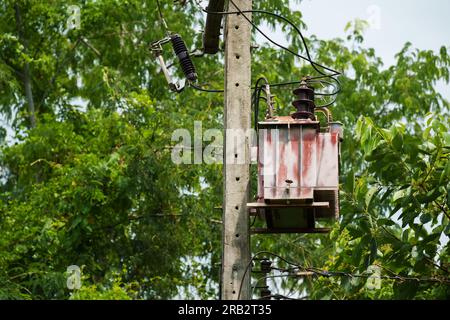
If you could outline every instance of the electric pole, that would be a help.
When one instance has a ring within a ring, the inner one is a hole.
[[[250,181],[250,152],[249,135],[234,135],[241,132],[247,133],[251,128],[251,25],[242,14],[227,14],[225,25],[225,85],[224,120],[225,135],[224,162],[224,187],[222,255],[221,296],[223,300],[251,299],[250,294],[250,270],[245,270],[249,267],[250,253],[249,217],[247,209]],[[234,0],[229,2],[228,11],[252,10],[252,0]],[[251,13],[245,13],[246,18],[251,19]]]

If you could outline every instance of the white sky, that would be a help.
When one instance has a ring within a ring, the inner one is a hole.
[[[296,9],[301,11],[308,28],[307,34],[314,34],[324,40],[336,37],[343,37],[345,25],[356,18],[373,21],[375,28],[369,28],[365,35],[365,42],[367,46],[375,48],[379,55],[383,57],[386,64],[394,64],[394,54],[400,51],[404,44],[409,40],[416,48],[438,50],[443,45],[450,46],[450,0],[430,0],[426,1],[420,0],[304,0]]]
[[[320,39],[326,40],[345,36],[344,28],[348,22],[358,18],[372,22],[374,27],[368,29],[365,34],[365,45],[375,49],[377,53],[383,60],[386,67],[395,63],[395,54],[399,52],[405,43],[409,41],[418,49],[438,50],[444,45],[450,48],[450,0],[430,0],[426,1],[420,0],[303,0],[300,5],[296,5],[295,9],[301,11],[304,20],[308,27],[305,36],[314,34]],[[439,84],[438,88],[446,98],[450,99],[450,85]]]

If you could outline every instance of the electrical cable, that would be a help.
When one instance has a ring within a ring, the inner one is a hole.
[[[317,109],[322,108],[326,108],[333,105],[337,100],[337,99],[336,95],[330,102],[323,105],[320,105],[316,106]]]
[[[303,299],[299,299],[293,298],[286,296],[278,294],[276,294],[267,296],[257,299],[258,300],[263,300],[272,299],[272,298],[276,300],[290,300],[294,301],[305,300]]]
[[[255,215],[253,221],[250,225],[250,229],[251,228],[255,225],[257,219],[257,215]]]
[[[168,27],[168,26],[165,20],[161,9],[160,0],[156,0],[158,9],[159,15],[160,20],[166,32],[167,34],[169,30]]]
[[[330,93],[315,93],[316,96],[330,96],[335,95],[341,92],[341,90],[337,85],[330,82],[324,80],[318,81],[312,80],[314,81],[306,80],[309,83],[325,83],[329,85],[334,87],[336,89],[334,92]],[[282,87],[297,84],[299,84],[303,81],[292,81],[288,82],[285,82],[270,84],[270,87]],[[205,92],[218,93],[224,93],[224,89],[208,89],[193,85],[192,87],[197,90]],[[251,89],[253,90],[257,87],[253,87]]]
[[[341,89],[331,82],[323,80],[313,80],[309,81],[308,78],[306,81],[310,84],[318,83],[323,85],[324,83],[334,87],[336,91],[329,93],[325,93],[319,92],[314,95],[321,96],[332,96],[336,97],[329,102],[325,104],[316,106],[316,108],[324,108],[328,107],[332,105],[336,102],[337,98],[337,94],[339,93]],[[256,123],[256,119],[258,119],[259,113],[259,95],[253,96],[252,100],[255,106],[254,108],[256,113],[255,116],[255,130],[257,131]],[[301,83],[303,81],[291,81],[293,82],[278,83],[274,84],[270,84],[270,87],[278,87]],[[258,88],[258,84],[260,79],[257,80],[256,86],[251,89],[255,89],[255,93],[259,93]],[[269,84],[267,80],[267,84]]]
[[[339,93],[341,85],[340,81],[336,78],[334,76],[342,74],[341,72],[335,70],[317,63],[312,60],[306,41],[300,29],[293,23],[288,19],[280,15],[270,12],[262,10],[247,10],[241,11],[232,0],[229,1],[237,8],[238,12],[212,12],[206,9],[201,8],[202,11],[213,14],[242,14],[245,19],[262,35],[273,44],[287,51],[296,56],[305,60],[309,61],[311,65],[322,76],[311,78],[313,79],[329,78],[336,82],[337,87],[340,88],[337,90]],[[258,28],[244,13],[261,13],[274,16],[286,22],[294,28],[301,38],[307,54],[307,57],[298,54],[274,41]],[[316,67],[320,67],[334,73],[328,75],[321,71]],[[319,107],[326,107],[334,103],[336,101],[335,100],[325,105]]]
[[[284,258],[277,254],[267,251],[260,251],[255,254],[250,261],[245,270],[241,282],[238,295],[238,299],[239,301],[244,279],[251,265],[259,255],[264,254],[273,256],[290,265],[298,268],[304,271],[311,272],[318,276],[329,278],[332,277],[346,277],[355,278],[374,279],[378,279],[400,281],[404,281],[425,282],[443,284],[450,285],[450,279],[446,278],[445,279],[437,278],[428,278],[406,277],[398,275],[390,276],[381,276],[358,274],[353,274],[349,272],[323,270],[313,267],[305,267],[300,264],[292,262]],[[266,276],[259,279],[257,281],[251,292],[253,297],[254,289],[259,282],[264,279],[287,277],[301,277],[301,275],[293,274],[288,274],[286,275]],[[284,272],[292,273],[292,269],[284,269]],[[283,271],[283,269],[271,267],[274,270]]]
[[[254,109],[254,123],[256,133],[258,130],[259,110],[259,101],[261,92],[263,89],[262,85],[261,87],[258,86],[261,81],[265,81],[266,85],[269,84],[268,79],[264,77],[260,77],[256,82],[255,88],[251,88],[255,90],[254,91],[252,97],[252,105]]]
[[[258,256],[262,254],[271,254],[270,252],[266,251],[261,251],[256,253],[255,253],[252,258],[251,258],[244,271],[244,273],[241,280],[239,289],[238,293],[237,300],[241,300],[240,299],[243,283],[248,271],[253,262],[256,258]]]
[[[222,89],[206,89],[196,85],[192,83],[188,84],[193,88],[198,91],[210,93],[224,93],[224,90]]]
[[[235,4],[233,0],[229,0],[236,8],[241,15],[262,35],[268,40],[272,43],[296,56],[305,60],[309,61],[311,65],[318,73],[335,81],[340,90],[341,85],[339,80],[333,77],[342,73],[335,70],[319,64],[312,60],[306,41],[300,29],[288,19],[280,15],[271,12],[259,10],[247,10],[250,12],[257,12],[271,15],[281,19],[286,22],[294,28],[301,38],[307,55],[307,57],[298,54],[274,41],[263,32],[259,29],[257,25],[253,23],[253,21],[247,17],[243,11]],[[328,75],[317,68],[316,66],[320,67],[326,70],[333,72],[333,75]],[[333,99],[332,101],[324,105],[318,107],[327,107],[333,104],[337,99]]]
[[[312,60],[306,41],[300,29],[292,22],[288,19],[282,16],[275,13],[263,10],[242,10],[235,4],[233,0],[229,0],[238,11],[213,12],[203,8],[200,6],[201,10],[206,13],[213,14],[227,15],[232,14],[240,14],[263,36],[269,41],[273,44],[290,53],[304,60],[309,61],[315,70],[320,74],[325,77],[329,77],[342,74],[342,73],[338,71],[320,64]],[[296,32],[298,33],[302,40],[307,56],[303,56],[278,43],[273,40],[263,32],[262,32],[258,26],[251,21],[244,13],[259,13],[273,16],[284,21],[293,27]],[[328,75],[316,67],[322,68],[333,73],[334,74]]]
[[[244,280],[247,273],[250,267],[253,262],[259,255],[264,254],[273,256],[288,264],[293,265],[298,267],[302,267],[301,266],[294,264],[277,254],[267,251],[260,251],[256,253],[255,253],[251,259],[246,267],[242,278],[241,281],[237,299],[239,300],[240,298],[241,293]]]
[[[298,27],[288,19],[282,16],[268,11],[258,10],[251,10],[252,12],[259,13],[265,13],[263,14],[271,15],[283,20],[294,28],[301,38],[307,55],[306,57],[295,52],[286,47],[285,47],[274,41],[263,32],[254,24],[252,20],[248,18],[242,10],[235,4],[233,0],[230,1],[249,23],[262,35],[268,40],[275,45],[289,52],[294,55],[311,63],[311,65],[317,72],[323,76],[329,77],[331,78],[335,75],[341,74],[341,72],[335,70],[317,63],[312,60],[307,43],[302,33]],[[316,67],[320,67],[333,73],[333,75],[327,75]]]
[[[309,84],[312,84],[317,83],[322,85],[325,84],[334,87],[335,91],[330,93],[327,93],[315,92],[315,96],[333,96],[338,94],[341,92],[341,88],[339,87],[335,84],[331,82],[324,80],[313,80],[309,81],[307,80],[305,81]]]
[[[450,279],[431,278],[427,278],[407,277],[394,274],[393,276],[379,276],[360,274],[353,274],[349,272],[323,270],[318,268],[312,267],[305,267],[299,264],[290,262],[284,259],[283,261],[304,271],[311,272],[318,276],[327,277],[341,277],[364,278],[372,278],[389,280],[406,281],[430,282],[439,283],[443,283],[450,284]],[[284,269],[272,267],[270,267],[274,270],[291,273],[292,269]],[[299,275],[292,274],[294,275],[289,275],[290,277]]]
[[[278,278],[293,277],[297,277],[293,275],[274,275],[272,276],[265,276],[260,278],[256,281],[254,286],[252,286],[252,288],[251,292],[250,299],[252,299],[254,292],[257,287],[258,283],[263,280],[274,279]]]
[[[340,88],[334,83],[324,80],[309,80],[312,78],[307,78],[305,81],[309,84],[319,83],[320,84],[326,84],[335,88],[335,91],[331,93],[315,93],[316,96],[332,96],[337,94],[341,92],[341,88]],[[302,80],[298,81],[295,81],[285,82],[270,84],[270,87],[282,87],[297,84],[299,84],[304,81]]]
[[[233,0],[230,1],[238,11],[215,12],[202,8],[197,1],[197,4],[203,12],[210,14],[219,14],[223,15],[236,14],[242,14],[245,19],[262,35],[273,44],[289,52],[295,56],[300,58],[309,62],[314,69],[321,75],[313,77],[308,77],[307,82],[312,83],[324,83],[334,87],[335,91],[331,93],[316,93],[317,96],[330,96],[337,95],[341,90],[341,83],[335,76],[342,74],[342,73],[313,61],[306,41],[300,29],[292,22],[288,19],[275,13],[263,10],[242,10],[235,4]],[[276,42],[259,29],[260,28],[249,19],[244,13],[260,13],[273,16],[284,21],[294,28],[300,37],[306,52],[306,57],[295,52]],[[292,81],[294,82],[278,83],[271,86],[273,87],[283,86],[291,84],[299,83],[302,81]],[[325,104],[318,106],[320,108],[327,107],[335,103],[336,98]],[[204,89],[201,91],[214,93],[221,92],[225,92],[222,90],[212,90]],[[334,84],[325,80],[317,81],[313,81],[325,78],[328,78],[335,82]],[[320,68],[332,72],[332,74],[327,74],[318,68]]]

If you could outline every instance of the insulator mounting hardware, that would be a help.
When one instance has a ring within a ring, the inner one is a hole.
[[[195,67],[191,59],[187,48],[184,42],[181,37],[177,34],[171,34],[158,41],[151,43],[150,48],[156,58],[157,58],[166,79],[169,85],[170,90],[174,92],[180,92],[184,89],[186,81],[192,82],[196,81],[198,77],[196,72]],[[169,69],[165,62],[163,55],[163,45],[169,43],[171,43],[175,54],[179,61],[183,72],[185,76],[186,80],[178,81],[174,81],[168,69]]]
[[[293,105],[298,111],[291,115],[293,119],[308,119],[315,120],[315,95],[314,88],[308,86],[307,80],[303,80],[300,84],[299,88],[295,89],[293,92],[297,99],[293,103]]]

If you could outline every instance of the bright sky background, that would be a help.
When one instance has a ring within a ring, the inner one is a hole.
[[[387,65],[394,64],[394,55],[399,52],[405,43],[410,40],[416,48],[439,50],[442,45],[450,46],[450,0],[430,0],[426,1],[420,0],[304,0],[296,9],[301,11],[308,28],[305,35],[314,34],[325,40],[337,37],[344,37],[344,30],[346,23],[358,18],[374,22],[375,28],[369,28],[365,35],[365,42],[367,46],[375,48]]]
[[[444,0],[312,0],[303,0],[300,5],[296,5],[295,9],[301,11],[308,28],[304,36],[314,34],[320,39],[326,40],[338,37],[344,38],[345,34],[344,29],[347,23],[357,18],[367,20],[373,23],[374,27],[368,29],[365,34],[365,45],[375,49],[377,53],[383,60],[386,67],[395,63],[395,54],[399,52],[405,43],[410,41],[415,48],[437,50],[444,45],[450,48],[450,0]],[[450,99],[450,85],[439,84],[438,88],[444,96]]]

